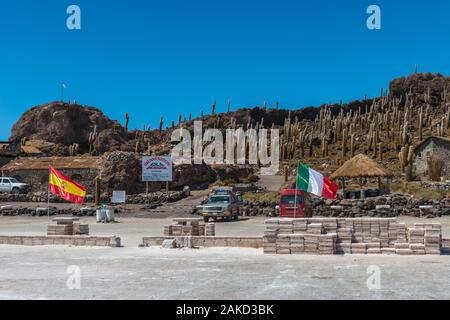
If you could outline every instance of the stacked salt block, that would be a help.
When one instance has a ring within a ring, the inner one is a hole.
[[[215,236],[215,224],[213,223],[207,223],[205,226],[205,236]]]
[[[76,235],[89,235],[89,226],[88,224],[74,223],[73,224],[73,234]]]
[[[395,218],[301,218],[297,219],[273,218],[266,221],[266,227],[263,244],[265,253],[278,253],[282,254],[295,253],[324,254],[342,253],[365,254],[398,254],[402,255],[419,254],[439,254],[441,250],[441,228],[440,224],[427,223],[415,224],[414,228],[407,229],[405,223],[398,223]]]
[[[278,232],[281,234],[289,234],[293,233],[293,219],[280,219],[279,222],[279,227]]]
[[[353,234],[353,229],[348,227],[344,227],[337,229],[337,239],[338,239],[336,243],[336,253],[340,254],[351,253],[351,246]]]
[[[290,248],[290,234],[279,234],[276,240],[276,253],[279,254],[289,254],[291,253]]]
[[[300,233],[293,233],[295,234],[290,234],[288,235],[290,239],[290,253],[293,254],[300,254],[305,252],[305,245],[304,234]]]
[[[324,233],[323,224],[321,223],[312,223],[307,225],[307,232],[313,234],[320,234]]]
[[[164,236],[201,236],[205,235],[205,228],[204,224],[200,225],[200,220],[197,218],[177,218],[173,220],[173,224],[164,226]]]
[[[57,223],[48,225],[47,230],[47,235],[53,235],[57,236],[62,235],[73,235],[74,233],[73,222],[80,220],[77,218],[70,218],[62,217],[58,218],[55,218],[51,220]]]
[[[317,254],[319,249],[319,235],[317,234],[305,234],[304,237],[304,247],[305,253],[312,254]]]
[[[335,253],[336,243],[337,236],[336,233],[331,233],[329,234],[323,234],[319,235],[318,240],[318,253],[320,254],[324,254],[328,255],[333,254]]]
[[[278,234],[279,226],[279,219],[269,219],[265,221],[266,228],[264,232],[263,243],[263,247],[264,253],[271,254],[275,254],[276,252],[276,242]],[[305,223],[305,227],[306,229],[306,225]]]

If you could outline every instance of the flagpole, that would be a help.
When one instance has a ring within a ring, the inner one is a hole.
[[[49,168],[49,176],[48,187],[47,194],[48,192],[47,204],[48,220],[50,220],[50,165]]]
[[[294,206],[294,218],[296,218],[296,214],[297,200],[297,196],[298,180],[298,164],[297,166],[297,173],[295,185],[295,189]]]

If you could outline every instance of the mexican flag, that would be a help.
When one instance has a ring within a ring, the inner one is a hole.
[[[298,166],[296,188],[325,198],[334,199],[336,198],[336,193],[339,187],[329,179],[325,177],[320,173],[303,164],[304,163],[299,163]]]

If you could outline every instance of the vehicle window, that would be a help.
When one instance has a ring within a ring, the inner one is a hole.
[[[298,196],[292,195],[284,195],[286,196],[282,196],[281,201],[282,203],[289,204],[303,204],[304,202],[303,196],[296,195]]]
[[[19,181],[18,180],[14,178],[11,178],[9,179],[11,183],[19,183]]]
[[[230,203],[230,197],[228,196],[213,196],[208,199],[208,204],[215,203]]]
[[[3,179],[1,177],[0,179],[0,183],[3,183]]]
[[[3,183],[8,183],[6,184],[10,183],[10,180],[8,178],[3,178]]]

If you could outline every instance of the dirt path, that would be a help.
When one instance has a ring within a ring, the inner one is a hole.
[[[177,217],[192,216],[193,213],[196,206],[200,205],[202,200],[209,194],[210,190],[200,190],[198,191],[191,191],[191,195],[178,201],[170,203],[166,203],[154,209],[142,210],[136,213],[132,213],[132,217],[143,218],[154,218]]]

